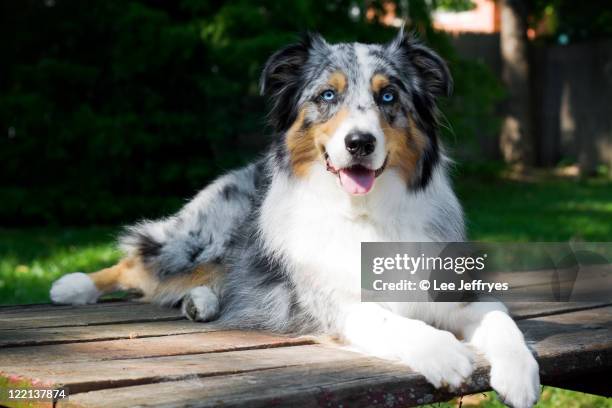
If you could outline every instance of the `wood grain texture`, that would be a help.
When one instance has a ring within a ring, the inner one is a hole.
[[[100,407],[127,407],[131,404],[142,406],[171,407],[211,407],[215,406],[232,407],[248,406],[253,407],[330,407],[346,406],[355,407],[403,407],[448,400],[456,395],[476,393],[488,389],[488,367],[482,358],[477,361],[477,367],[469,382],[454,393],[444,390],[436,390],[419,375],[402,366],[374,359],[335,361],[332,365],[327,362],[215,377],[206,378],[195,384],[191,381],[181,381],[151,385],[144,385],[122,389],[91,392],[76,395],[70,402],[75,406]],[[568,377],[612,369],[612,307],[607,307],[521,321],[520,324],[536,354],[541,367],[543,383],[551,385],[564,384]]]
[[[177,334],[169,338],[167,336],[88,342],[41,346],[7,348],[0,353],[0,367],[12,367],[26,366],[33,361],[41,361],[46,365],[79,362],[86,362],[168,356],[172,356],[241,350],[245,349],[268,348],[286,346],[312,344],[314,340],[305,338],[293,338],[257,332],[233,331],[215,331],[217,332],[182,334]]]
[[[125,408],[133,406],[152,407],[273,407],[345,407],[358,408],[374,407],[397,408],[449,399],[457,394],[446,391],[436,390],[419,375],[397,364],[369,359],[326,363],[311,363],[299,366],[216,377],[203,378],[198,381],[181,381],[151,385],[145,385],[113,390],[105,390],[78,394],[59,407]],[[480,367],[472,378],[479,382],[466,385],[465,390],[483,390],[487,388],[486,369]]]
[[[57,327],[17,329],[0,329],[0,347],[30,346],[82,342],[100,341],[122,339],[128,339],[174,335],[178,334],[201,333],[212,332],[222,330],[217,326],[211,323],[196,323],[186,320],[178,320],[174,321],[155,321],[136,323],[128,323],[67,327],[63,326]]]
[[[612,302],[515,302],[506,304],[511,314],[515,320],[520,320],[544,316],[575,312],[576,311],[592,309],[612,305]]]
[[[18,375],[25,378],[31,378],[47,384],[63,385],[69,387],[71,394],[98,389],[124,387],[133,385],[221,375],[283,367],[325,362],[332,365],[340,361],[364,358],[353,352],[317,345],[300,346],[188,355],[131,359],[108,360],[89,362],[61,363],[45,365],[15,366],[2,366],[2,372],[4,376]]]
[[[47,315],[46,322],[72,318],[78,312],[74,308],[38,306],[22,310],[18,308],[0,310],[0,318],[35,325],[22,330],[15,327],[0,330],[0,343],[6,345],[0,352],[0,379],[10,377],[35,382],[68,386],[72,394],[69,401],[63,401],[59,406],[104,407],[159,406],[167,407],[250,406],[303,406],[400,407],[446,400],[456,395],[488,390],[488,366],[482,358],[477,361],[477,368],[470,381],[457,391],[435,390],[420,375],[401,365],[360,355],[331,344],[312,344],[312,338],[291,339],[264,333],[228,332],[209,324],[192,323],[183,320],[163,321],[173,315],[158,315],[158,309],[149,305],[118,303],[90,306],[73,325],[42,327],[37,315]],[[520,319],[518,323],[540,364],[543,383],[563,385],[583,376],[612,371],[612,307],[595,304],[544,304],[516,304],[509,306]],[[139,317],[139,323],[117,323]],[[52,344],[40,345],[46,335]],[[42,336],[31,339],[39,331]]]
[[[121,303],[89,305],[79,307],[67,306],[53,306],[20,310],[11,309],[0,311],[0,326],[3,330],[16,329],[60,327],[66,327],[96,325],[115,323],[131,323],[151,321],[166,321],[183,319],[178,309],[160,307],[149,304],[122,302]]]
[[[136,302],[107,302],[98,304],[81,306],[31,305],[22,307],[16,306],[0,307],[0,333],[9,330],[37,329],[44,328],[90,326],[123,323],[133,323],[183,320],[178,308],[164,308],[153,305]],[[580,310],[612,304],[601,302],[584,303],[568,302],[518,302],[508,304],[509,309],[515,318],[520,319]]]

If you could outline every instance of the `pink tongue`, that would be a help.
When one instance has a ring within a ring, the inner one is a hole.
[[[340,182],[345,191],[351,194],[366,194],[372,189],[375,179],[375,172],[364,167],[353,167],[339,170]]]

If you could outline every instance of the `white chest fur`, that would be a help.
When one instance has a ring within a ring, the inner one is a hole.
[[[413,241],[420,242],[433,240],[427,234],[427,221],[432,215],[426,194],[414,194],[407,191],[404,181],[391,169],[380,176],[371,192],[366,196],[350,196],[337,185],[337,180],[321,166],[314,166],[309,177],[300,181],[283,175],[276,175],[262,209],[260,223],[269,252],[281,254],[288,265],[289,272],[296,285],[324,296],[333,295],[358,302],[360,293],[360,254],[361,242],[391,241]]]

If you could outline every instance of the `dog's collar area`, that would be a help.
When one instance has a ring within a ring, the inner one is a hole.
[[[335,175],[338,175],[340,169],[337,169],[331,165],[329,158],[329,156],[327,152],[325,152],[324,155],[326,166],[326,170]],[[374,173],[375,177],[377,177],[381,175],[387,166],[389,155],[388,153],[381,167],[375,170]],[[350,166],[353,167],[364,167],[360,165],[356,165],[354,166]]]

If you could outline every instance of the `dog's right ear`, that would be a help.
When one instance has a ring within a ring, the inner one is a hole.
[[[286,131],[297,118],[297,102],[304,83],[304,70],[311,51],[315,47],[328,45],[319,34],[306,33],[299,42],[282,48],[271,56],[266,63],[260,79],[260,92],[271,102],[270,121],[276,131]]]

